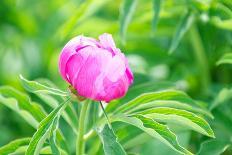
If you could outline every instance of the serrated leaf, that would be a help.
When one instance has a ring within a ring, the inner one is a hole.
[[[49,114],[46,118],[42,120],[37,130],[33,136],[27,149],[26,154],[27,155],[32,155],[30,154],[37,155],[38,155],[40,150],[42,147],[46,139],[48,138],[49,134],[50,131],[55,119],[59,116],[68,103],[67,101],[61,104]]]
[[[49,87],[41,84],[35,81],[30,81],[26,79],[21,75],[20,76],[21,81],[23,85],[23,86],[27,91],[35,93],[44,93],[56,95],[63,96],[69,96],[69,93],[67,92],[62,91],[58,89]]]
[[[217,61],[217,65],[226,64],[232,64],[232,53],[226,53]],[[231,26],[232,26],[232,25],[231,24]]]
[[[178,142],[176,135],[172,132],[171,132],[167,126],[159,123],[151,119],[152,118],[145,117],[141,115],[133,115],[133,117],[129,117],[121,115],[116,118],[117,121],[121,121],[135,126],[139,128],[151,136],[158,139],[159,140],[173,149],[178,152],[182,154],[192,155],[193,154],[181,146],[180,145]]]
[[[190,27],[193,22],[194,18],[194,16],[192,12],[190,11],[188,11],[183,17],[180,22],[172,39],[172,41],[169,49],[169,53],[173,53],[175,51],[179,44],[181,40]]]
[[[0,154],[3,155],[8,155],[15,152],[16,150],[22,146],[28,145],[30,141],[31,138],[21,138],[23,139],[19,139],[12,141],[6,145],[1,147],[0,148]]]
[[[177,101],[188,104],[192,104],[192,105],[196,104],[194,100],[191,99],[188,95],[181,91],[175,90],[163,90],[165,91],[160,91],[148,93],[145,93],[126,103],[119,107],[115,112],[126,112],[127,110],[131,110],[133,108],[138,107],[136,106],[144,104],[157,100],[162,100],[166,101],[170,100]]]
[[[125,44],[126,38],[126,32],[130,22],[131,22],[133,14],[134,14],[137,4],[137,0],[124,0],[122,3],[120,10],[120,34],[122,41],[123,44]]]
[[[34,93],[47,104],[51,107],[54,108],[56,108],[59,104],[59,103],[57,99],[55,98],[56,97],[60,100],[59,101],[64,101],[65,99],[66,98],[62,95],[56,96],[58,94],[55,92],[55,97],[54,95],[54,93],[50,93],[50,89],[58,90],[60,93],[60,91],[53,83],[48,80],[43,79],[39,80],[42,82],[33,81],[29,81],[22,77],[21,78],[23,82],[22,82],[26,90],[30,92]],[[74,108],[69,104],[62,115],[67,122],[72,128],[74,131],[75,132],[76,132],[77,126],[77,115],[75,112]],[[44,87],[48,88],[49,88],[49,90],[45,90]],[[37,87],[38,85],[43,87]],[[53,96],[51,96],[52,94]],[[47,94],[48,93],[50,94]]]
[[[127,95],[120,99],[114,100],[107,105],[106,110],[107,112],[111,112],[118,108],[119,107],[124,103],[128,102],[133,99],[134,99],[135,96],[138,96],[146,92],[151,92],[163,90],[168,89],[175,89],[176,87],[173,83],[167,82],[159,82],[159,85],[157,85],[157,81],[150,81],[152,82],[147,82],[140,84],[134,85],[128,90]]]
[[[29,97],[25,94],[20,92],[12,87],[8,86],[4,86],[0,87],[0,103],[1,103],[8,107],[19,114],[21,116],[31,125],[36,128],[38,126],[38,122],[40,122],[46,115],[44,111],[40,105],[36,103],[31,101]]]
[[[152,22],[152,29],[154,33],[155,31],[158,23],[159,17],[159,16],[161,8],[162,1],[160,0],[153,0],[153,8],[154,16]]]
[[[105,154],[106,155],[126,155],[126,153],[122,146],[121,145],[118,141],[117,138],[114,133],[112,129],[110,128],[109,127],[107,123],[102,130],[102,131],[97,130],[98,134],[99,135],[102,142]]]
[[[210,118],[214,118],[212,114],[208,111],[206,110],[193,105],[186,104],[178,101],[170,101],[166,100],[168,101],[163,100],[165,101],[161,101],[157,100],[159,101],[154,101],[144,104],[139,105],[136,107],[128,111],[127,110],[127,114],[132,114],[136,112],[142,111],[148,109],[159,107],[167,107],[180,109],[190,111],[196,113],[203,114],[201,115],[208,116]]]
[[[158,108],[154,108],[142,111],[143,112],[139,112],[139,114],[145,115],[159,121],[174,123],[183,125],[184,126],[189,127],[195,130],[196,131],[201,133],[210,137],[214,137],[214,135],[213,131],[208,123],[202,118],[198,116],[193,113],[183,110],[173,108],[161,107],[156,107]]]

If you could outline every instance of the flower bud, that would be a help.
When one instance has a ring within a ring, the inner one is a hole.
[[[130,69],[125,54],[121,53],[120,49],[116,48],[114,41],[111,35],[105,33],[99,37],[99,41],[92,38],[87,37],[83,36],[78,36],[72,39],[66,44],[61,53],[59,60],[59,70],[64,80],[65,80],[77,91],[77,95],[92,99],[98,101],[103,101],[110,102],[111,100],[119,98],[124,96],[128,90],[128,87],[132,84],[133,80],[133,74]]]

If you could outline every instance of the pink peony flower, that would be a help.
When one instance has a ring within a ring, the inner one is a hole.
[[[77,91],[78,95],[98,101],[104,101],[108,102],[114,99],[122,97],[127,93],[128,87],[132,84],[133,80],[133,74],[130,69],[125,54],[121,53],[120,49],[116,48],[114,41],[111,35],[106,33],[98,37],[99,41],[92,38],[87,37],[83,36],[78,36],[72,39],[66,44],[61,53],[59,60],[59,69],[62,76],[67,82],[71,84],[73,88]]]

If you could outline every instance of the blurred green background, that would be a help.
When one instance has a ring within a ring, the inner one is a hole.
[[[58,85],[61,89],[66,89],[67,85],[61,78],[58,71],[58,57],[61,50],[65,43],[73,37],[82,34],[88,36],[97,38],[100,34],[107,32],[112,34],[115,40],[116,44],[127,56],[135,76],[135,85],[150,81],[154,82],[154,86],[158,86],[164,82],[174,83],[178,88],[185,91],[193,98],[204,101],[201,105],[210,109],[216,119],[210,121],[217,138],[207,144],[206,137],[190,132],[181,132],[179,136],[181,142],[195,152],[199,150],[203,141],[207,145],[213,148],[219,148],[216,153],[232,154],[231,148],[232,138],[232,106],[231,102],[232,94],[232,64],[226,64],[217,65],[218,60],[226,53],[232,53],[232,0],[131,0],[49,0],[0,0],[0,85],[10,85],[15,87],[20,90],[24,91],[19,80],[19,73],[30,79],[43,78],[47,78]],[[33,135],[34,129],[31,127],[15,113],[0,104],[0,146],[14,139]],[[142,154],[146,155],[151,154],[176,154],[167,147],[157,141],[148,138],[141,142],[138,148]]]

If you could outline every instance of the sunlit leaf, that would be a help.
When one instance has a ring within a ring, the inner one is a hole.
[[[60,93],[69,95],[68,93],[60,91],[61,90],[57,89],[55,85],[51,82],[47,80],[39,80],[43,82],[31,81],[29,81],[24,78],[21,76],[20,75],[23,84],[26,90],[30,92],[34,93],[40,98],[47,104],[51,107],[54,108],[55,108],[59,105],[59,101],[53,96],[50,95],[54,95],[62,101],[66,99],[64,97],[63,95],[59,95]],[[77,115],[75,112],[74,108],[69,104],[62,115],[64,118],[73,129],[76,133],[77,125]],[[52,91],[55,90],[55,92]],[[58,95],[57,93],[58,90]],[[56,88],[53,88],[54,87]],[[56,96],[57,95],[59,96]]]
[[[144,104],[139,105],[136,107],[128,111],[127,113],[132,113],[137,112],[148,109],[152,108],[161,107],[167,107],[181,109],[189,111],[196,113],[203,114],[201,115],[207,116],[211,118],[213,118],[213,115],[208,111],[202,108],[192,105],[187,104],[177,101],[170,101],[166,100],[168,101],[163,100],[165,101],[161,101],[157,100],[159,101],[154,101]]]
[[[226,53],[217,61],[217,65],[226,64],[232,64],[232,53]],[[232,25],[231,26],[232,28]]]
[[[49,114],[46,118],[42,120],[36,132],[33,136],[27,149],[26,154],[27,155],[32,155],[30,154],[38,155],[40,150],[42,147],[45,141],[48,137],[51,129],[56,118],[57,117],[58,117],[66,106],[67,106],[68,102],[67,101],[61,104]]]
[[[133,14],[134,14],[136,8],[137,2],[137,0],[124,0],[120,9],[120,37],[121,35],[122,43],[124,43],[125,45],[126,39],[126,32],[130,22],[131,22]]]
[[[180,124],[183,126],[191,128],[194,130],[210,137],[214,137],[214,135],[213,131],[207,122],[202,118],[198,116],[193,113],[183,110],[171,108],[163,107],[158,107],[156,108],[148,109],[138,113],[144,115],[145,115],[154,119],[162,122],[166,122]]]
[[[125,151],[118,141],[116,135],[115,135],[113,130],[106,124],[102,130],[103,131],[98,131],[98,135],[99,135],[103,144],[103,148],[104,148],[105,155],[126,155],[126,152]]]
[[[189,29],[192,23],[193,23],[194,17],[193,13],[190,11],[188,11],[183,17],[180,22],[172,39],[171,46],[170,44],[169,53],[170,53],[174,52],[178,46],[181,40],[185,34]]]
[[[55,95],[64,96],[68,96],[69,94],[68,92],[64,92],[58,89],[49,87],[41,84],[35,81],[29,81],[26,79],[21,75],[20,74],[20,78],[23,85],[25,89],[31,92],[36,93],[46,93]]]
[[[50,134],[50,138],[49,138],[51,149],[53,154],[57,155],[61,155],[60,154],[59,148],[57,144],[57,139],[56,135],[57,137],[57,132],[59,125],[59,120],[60,116],[58,115],[54,120],[54,121],[51,128]]]
[[[169,101],[169,100],[178,101],[182,103],[190,104],[194,105],[196,104],[194,100],[191,99],[188,95],[181,91],[175,90],[163,90],[165,91],[160,91],[148,93],[145,93],[128,102],[125,104],[124,104],[117,109],[116,108],[116,112],[126,112],[127,110],[131,110],[133,108],[137,107],[139,105],[145,104],[156,100],[160,100]]]
[[[190,155],[193,154],[181,146],[180,145],[178,142],[176,135],[172,132],[171,132],[167,126],[159,123],[151,119],[152,118],[145,117],[141,115],[135,115],[132,117],[121,116],[123,115],[119,116],[118,116],[117,120],[120,121],[133,125],[139,128],[151,136],[159,140],[173,149],[178,152],[182,154],[186,154]]]
[[[0,103],[1,103],[8,107],[19,114],[21,116],[31,125],[36,128],[38,126],[38,122],[40,122],[46,115],[44,111],[41,106],[34,102],[32,102],[28,96],[11,87],[7,86],[4,86],[0,87]]]
[[[21,138],[23,139],[19,139],[12,141],[11,142],[4,146],[0,147],[0,154],[3,155],[8,155],[15,152],[16,150],[22,146],[28,145],[31,139],[32,138]]]

